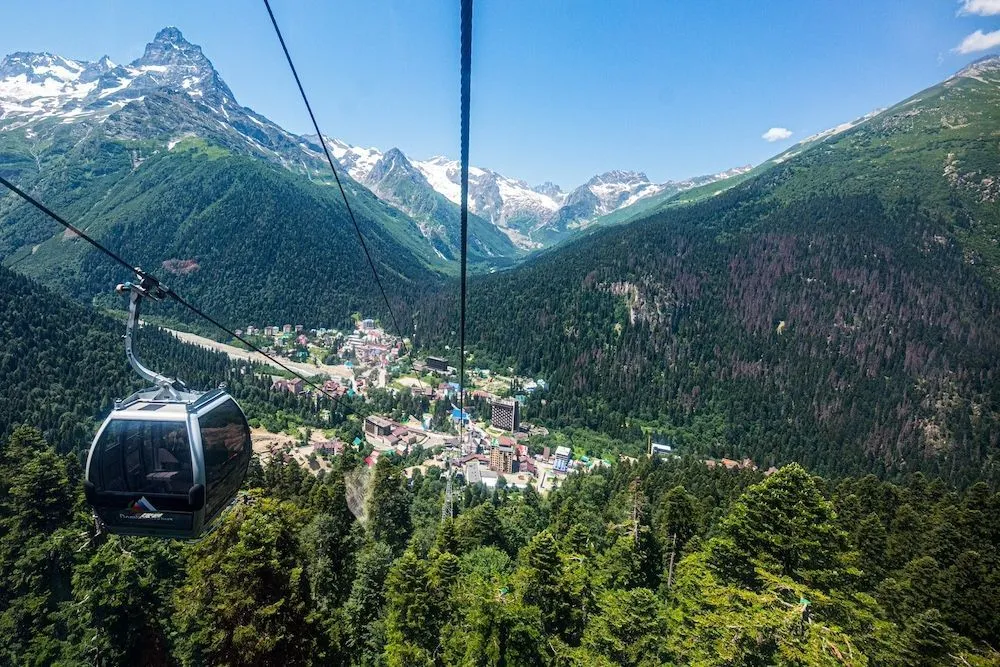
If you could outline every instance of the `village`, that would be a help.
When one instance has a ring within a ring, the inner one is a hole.
[[[302,429],[298,437],[254,428],[254,448],[263,461],[276,457],[295,462],[314,473],[329,469],[332,457],[342,455],[348,446],[364,456],[364,463],[372,468],[383,455],[411,463],[404,469],[408,477],[434,469],[454,475],[460,484],[482,484],[488,488],[533,489],[543,495],[558,487],[567,474],[609,465],[611,461],[575,454],[569,446],[535,445],[549,434],[547,428],[522,421],[523,404],[532,393],[549,390],[546,380],[499,374],[488,369],[474,368],[469,372],[464,412],[456,406],[460,401],[456,370],[445,358],[433,356],[414,361],[404,354],[404,341],[386,332],[374,319],[356,316],[353,332],[322,328],[305,330],[302,325],[248,326],[241,332],[269,352],[314,369],[325,396],[366,398],[379,389],[394,397],[407,389],[414,398],[426,400],[431,409],[419,415],[368,414],[363,420],[362,434],[347,442],[318,430]],[[300,379],[272,376],[272,389],[299,395],[320,394]],[[706,466],[730,469],[757,469],[752,460],[705,459]],[[650,456],[675,457],[672,445],[650,441],[647,449]],[[443,412],[445,419],[434,417]]]
[[[405,469],[409,477],[417,470],[426,473],[429,468],[449,469],[469,484],[481,483],[488,487],[533,488],[543,494],[558,486],[563,477],[573,471],[609,464],[601,459],[574,458],[570,447],[537,447],[535,453],[528,452],[531,438],[548,434],[547,429],[522,422],[522,406],[529,394],[548,389],[545,380],[495,374],[487,369],[471,369],[464,413],[459,408],[459,384],[454,380],[458,372],[443,358],[431,356],[412,361],[402,354],[405,342],[382,329],[372,318],[356,317],[353,332],[322,328],[306,330],[302,325],[248,326],[237,334],[248,337],[268,352],[297,363],[311,365],[322,380],[323,395],[368,397],[373,390],[384,390],[394,396],[407,389],[414,397],[446,408],[447,420],[433,424],[433,411],[399,420],[380,414],[369,415],[363,421],[363,436],[346,443],[336,437],[328,438],[320,431],[313,431],[305,438],[254,429],[254,448],[264,461],[278,455],[316,472],[329,468],[329,458],[343,453],[346,446],[366,454],[364,462],[371,467],[384,455],[423,459]],[[299,395],[319,394],[301,379],[272,376],[272,389]],[[484,415],[476,415],[469,402],[487,406]]]

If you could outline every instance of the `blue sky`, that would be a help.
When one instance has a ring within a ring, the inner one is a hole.
[[[475,9],[472,162],[535,183],[551,180],[568,189],[603,171],[619,168],[645,171],[653,180],[675,179],[761,161],[803,137],[900,100],[943,79],[972,59],[1000,50],[1000,0],[800,0],[759,2],[674,0],[478,0]],[[271,0],[325,133],[358,144],[400,148],[414,157],[458,154],[458,0]],[[107,53],[116,63],[134,60],[160,27],[176,24],[190,41],[201,45],[241,102],[295,132],[312,131],[261,2],[227,2],[91,0],[87,2],[36,0],[9,4],[0,28],[0,52],[45,51],[92,61]],[[787,128],[790,138],[767,142],[761,136],[771,128]]]

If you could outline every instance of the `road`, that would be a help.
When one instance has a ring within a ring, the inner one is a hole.
[[[274,363],[261,354],[219,342],[194,334],[167,329],[165,329],[181,341],[212,350],[226,353],[230,358],[266,364],[278,368]],[[284,365],[307,377],[321,374],[325,374],[335,378],[346,378],[350,379],[354,377],[352,369],[343,365],[309,364],[280,359]]]

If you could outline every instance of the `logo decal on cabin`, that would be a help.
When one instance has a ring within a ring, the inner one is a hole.
[[[141,514],[147,512],[156,512],[156,509],[144,496],[130,506],[130,510],[135,514]]]

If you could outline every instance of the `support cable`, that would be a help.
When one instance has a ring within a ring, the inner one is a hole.
[[[471,74],[473,0],[461,0],[461,85],[460,101],[461,109],[460,132],[460,163],[461,167],[460,180],[461,189],[460,212],[461,238],[460,316],[460,376],[459,380],[460,400],[460,429],[465,426],[465,358],[467,274],[469,169]],[[460,443],[463,442],[460,430]]]
[[[373,260],[351,207],[331,154],[319,126],[306,93],[268,0],[263,0],[273,27],[310,118],[328,163],[332,172],[360,244],[371,270],[395,329],[401,340],[402,352],[406,354],[406,348],[404,340],[405,334],[399,325],[384,288]]]

